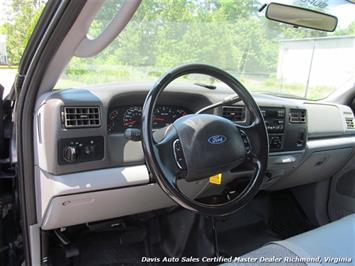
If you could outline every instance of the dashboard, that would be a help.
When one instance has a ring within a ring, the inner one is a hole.
[[[142,106],[133,105],[131,106],[121,106],[112,108],[109,112],[107,124],[107,129],[109,133],[115,133],[124,132],[128,128],[135,128],[140,129],[141,125],[142,110]],[[155,109],[154,113],[153,122],[153,129],[157,129],[165,127],[171,124],[176,120],[184,115],[191,114],[191,111],[184,107],[171,105],[158,105]]]
[[[113,218],[173,206],[174,202],[166,196],[149,172],[146,166],[141,142],[130,139],[124,134],[127,129],[140,129],[143,103],[152,84],[123,84],[98,87],[55,91],[44,95],[37,101],[34,119],[36,192],[38,220],[43,229],[51,229],[76,224]],[[315,182],[329,178],[352,158],[355,148],[355,138],[354,115],[349,107],[332,103],[298,100],[260,94],[252,94],[263,115],[269,138],[270,153],[267,172],[262,185],[262,190],[278,190]],[[191,84],[175,84],[161,94],[154,113],[153,130],[169,125],[182,116],[193,113],[208,105],[221,101],[232,93],[230,89],[220,88],[213,91]],[[220,106],[207,112],[211,114],[222,116],[238,124],[249,125],[252,120],[251,114],[242,102],[237,104]],[[209,196],[213,188],[204,180],[189,183],[179,179],[179,188],[189,197]],[[224,173],[224,180],[228,182],[238,177],[246,177],[252,173],[250,169],[242,169],[240,176],[237,170]],[[218,188],[221,192],[227,187],[224,183]]]

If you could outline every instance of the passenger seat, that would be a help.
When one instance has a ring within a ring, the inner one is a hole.
[[[263,265],[267,264],[272,265],[295,265],[299,266],[310,265],[355,265],[355,213],[339,220],[282,241],[272,242],[260,248],[242,256],[242,258],[258,258],[256,263],[246,263],[236,262],[223,264],[224,266],[231,265]],[[281,257],[281,262],[275,262],[266,263],[266,259],[272,259],[275,257]]]

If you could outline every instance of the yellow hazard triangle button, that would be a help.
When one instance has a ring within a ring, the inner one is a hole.
[[[217,174],[213,176],[209,177],[209,182],[212,184],[220,185],[222,182],[222,173],[218,173],[220,174]]]

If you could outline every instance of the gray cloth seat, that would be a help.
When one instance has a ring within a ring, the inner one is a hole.
[[[231,265],[301,265],[355,265],[355,213],[339,220],[282,241],[272,242],[260,248],[242,256],[239,260],[232,263],[225,263],[224,266]],[[243,262],[243,259],[256,258],[255,262]],[[282,261],[276,261],[278,257]],[[272,261],[267,262],[268,258]]]

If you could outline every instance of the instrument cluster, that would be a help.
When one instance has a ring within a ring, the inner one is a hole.
[[[116,107],[112,108],[109,112],[108,118],[107,129],[109,133],[119,133],[123,132],[128,128],[134,128],[141,129],[142,106],[136,106],[128,106]],[[180,106],[162,105],[158,105],[155,110],[153,120],[153,128],[156,129],[162,128],[171,124],[176,120],[184,115],[191,114],[191,112],[185,108]]]

